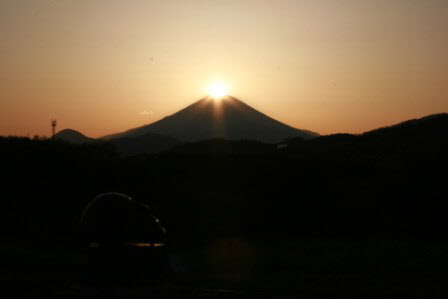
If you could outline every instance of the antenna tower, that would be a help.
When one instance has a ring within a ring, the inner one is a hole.
[[[52,132],[52,136],[54,136],[56,131],[57,121],[56,119],[52,119],[51,122]]]

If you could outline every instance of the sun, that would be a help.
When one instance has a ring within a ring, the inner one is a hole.
[[[216,98],[223,97],[228,95],[228,86],[220,82],[214,82],[213,84],[209,86],[207,90],[210,96],[214,98]]]

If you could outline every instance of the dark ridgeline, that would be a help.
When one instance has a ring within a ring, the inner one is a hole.
[[[88,137],[77,131],[70,129],[64,129],[57,133],[52,138],[56,140],[74,144],[110,143],[116,150],[118,154],[125,156],[131,156],[141,154],[149,154],[158,153],[172,148],[183,143],[174,138],[153,133],[149,133],[133,137],[121,137],[106,141]]]
[[[448,229],[445,172],[448,167],[448,114],[438,114],[357,135],[339,134],[318,137],[313,139],[293,138],[277,144],[271,144],[255,141],[214,139],[179,145],[162,153],[124,157],[117,155],[115,146],[105,141],[78,145],[50,139],[8,137],[0,137],[0,155],[2,170],[3,205],[0,229],[3,240],[46,242],[53,244],[76,238],[78,222],[83,209],[95,195],[113,190],[139,199],[144,205],[147,199],[151,199],[152,206],[169,233],[171,240],[185,240],[183,249],[186,253],[192,247],[217,240],[234,240],[223,244],[233,244],[225,252],[229,255],[249,251],[240,240],[283,246],[268,257],[278,261],[284,254],[289,260],[272,264],[272,273],[290,273],[289,275],[279,274],[278,285],[297,276],[286,270],[295,259],[305,264],[315,250],[328,258],[333,252],[327,248],[327,242],[296,253],[295,246],[313,238],[336,238],[356,243],[371,237],[377,243],[387,239],[430,238],[444,243]],[[409,271],[402,271],[394,264],[397,258],[385,257],[387,264],[379,277],[396,277],[406,275],[401,291],[406,292],[426,281],[426,273],[442,273],[434,261],[439,247],[435,246],[407,255],[414,249],[404,248],[398,255],[408,257]],[[371,273],[363,273],[339,283],[330,284],[331,279],[318,271],[327,263],[323,261],[299,268],[325,286],[309,283],[303,285],[311,291],[345,292],[368,285]],[[384,262],[380,245],[373,245],[356,252],[348,251],[353,259],[340,251],[336,257],[345,257],[336,265],[347,272],[338,273],[344,278],[358,264],[371,263],[374,275],[378,265]],[[424,270],[422,276],[412,276],[412,269],[419,260]],[[447,277],[433,274],[432,286]],[[443,259],[437,259],[437,265],[446,265]],[[225,256],[216,255],[218,260],[227,261]],[[391,285],[373,290],[390,290]],[[211,258],[207,253],[198,257],[205,259]],[[367,282],[355,280],[365,278]]]
[[[170,149],[178,145],[182,144],[182,142],[172,137],[157,134],[153,133],[149,133],[133,137],[121,137],[106,141],[112,144],[116,149],[118,154],[125,156],[130,156],[142,154],[152,154],[159,153],[166,150]],[[98,142],[106,142],[102,140]]]

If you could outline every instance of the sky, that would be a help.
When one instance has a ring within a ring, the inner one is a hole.
[[[228,85],[230,94],[258,110],[293,127],[311,130],[321,134],[342,133],[358,133],[410,119],[448,111],[448,1],[444,0],[254,0],[217,1],[207,0],[160,0],[0,0],[0,135],[51,135],[50,118],[58,119],[58,129],[72,128],[94,138],[151,123],[176,112],[207,95],[207,86],[216,80]]]

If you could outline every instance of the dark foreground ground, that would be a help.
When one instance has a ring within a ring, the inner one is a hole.
[[[448,298],[448,237],[448,207],[445,172],[448,167],[448,114],[439,114],[358,135],[338,134],[307,140],[298,138],[276,145],[245,140],[233,141],[219,139],[181,145],[165,152],[127,157],[120,156],[112,145],[105,143],[76,145],[43,138],[0,137],[0,152],[2,205],[0,221],[0,240],[17,240],[0,243],[0,296],[11,290],[16,294],[35,295],[138,295],[147,297],[264,298]],[[138,202],[149,206],[167,230],[169,256],[177,272],[171,284],[154,287],[127,288],[117,285],[105,288],[86,287],[87,265],[86,246],[76,243],[81,215],[88,203],[99,194],[112,191],[126,194]],[[29,242],[30,238],[52,242]],[[334,236],[326,239],[315,236]]]
[[[66,244],[59,242],[55,244],[2,244],[0,250],[0,277],[3,290],[25,295],[72,295],[77,296],[94,295],[143,296],[161,298],[175,297],[218,298],[395,298],[399,297],[416,298],[445,297],[448,284],[448,241],[418,240],[369,239],[358,241],[335,239],[269,240],[262,242],[233,237],[199,242],[191,240],[173,241],[167,247],[173,265],[179,273],[180,281],[158,286],[121,287],[117,285],[105,288],[85,287],[85,272],[87,265],[85,250],[78,244]]]

